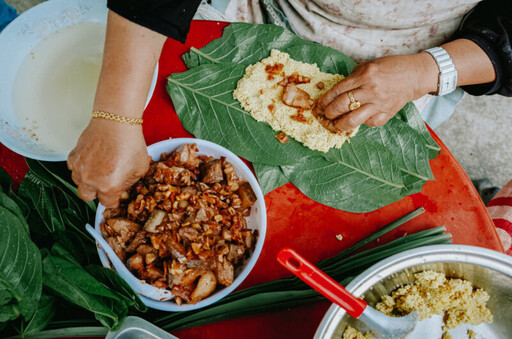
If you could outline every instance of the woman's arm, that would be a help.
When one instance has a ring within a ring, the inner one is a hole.
[[[433,57],[424,51],[413,55],[402,55],[380,58],[358,65],[350,76],[340,82],[320,99],[319,104],[327,118],[335,120],[335,126],[341,130],[351,130],[364,122],[369,126],[382,126],[392,117],[409,101],[417,99],[426,94],[436,92],[439,78],[439,69]],[[457,85],[473,94],[491,94],[496,93],[512,95],[512,49],[510,43],[512,35],[512,5],[505,1],[498,0],[494,1],[485,1],[474,9],[463,22],[456,39],[441,46],[450,54],[458,73]],[[352,111],[348,110],[350,102],[347,93],[353,91],[355,99],[361,102],[361,107]],[[492,7],[485,11],[478,9],[481,7]]]
[[[122,193],[140,178],[147,171],[149,160],[141,126],[127,124],[110,120],[95,118],[89,124],[80,137],[75,148],[68,157],[68,165],[72,172],[73,179],[78,186],[79,195],[85,200],[91,200],[97,197],[106,207],[115,207]],[[93,109],[107,112],[130,118],[141,118],[144,108],[144,104],[149,90],[153,72],[166,37],[130,21],[109,10],[107,25],[107,30],[103,61]]]
[[[108,0],[109,9],[106,39],[102,66],[93,109],[110,113],[129,118],[140,118],[143,113],[145,101],[149,90],[153,72],[160,55],[166,36],[184,42],[188,32],[192,18],[201,0],[161,0],[157,1],[125,0]],[[147,172],[149,160],[141,127],[114,121],[95,118],[89,124],[80,137],[75,148],[68,157],[68,165],[72,172],[72,178],[78,186],[78,194],[85,200],[91,200],[97,197],[101,203],[107,207],[116,207],[123,192]]]

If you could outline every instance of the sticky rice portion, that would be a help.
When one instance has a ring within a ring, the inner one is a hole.
[[[294,60],[286,53],[273,49],[270,56],[253,65],[247,67],[244,77],[238,81],[237,87],[234,93],[234,98],[238,100],[243,108],[249,112],[258,121],[267,123],[276,131],[281,131],[313,150],[326,152],[331,148],[340,148],[345,141],[356,133],[358,129],[348,132],[334,133],[323,127],[313,115],[311,109],[300,109],[288,106],[282,102],[284,86],[280,84],[287,76],[297,73],[301,76],[310,78],[310,82],[298,84],[297,87],[309,94],[311,98],[316,101],[319,97],[342,79],[342,75],[325,73],[320,71],[316,64],[309,64]],[[284,66],[279,74],[270,74],[266,71],[267,66],[273,66],[280,63]],[[297,114],[304,118],[297,119]]]

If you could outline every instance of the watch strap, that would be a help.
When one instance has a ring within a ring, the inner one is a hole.
[[[428,49],[424,51],[428,53],[433,57],[437,64],[439,68],[439,73],[438,90],[436,94],[440,96],[453,92],[456,88],[457,84],[457,71],[454,64],[452,59],[445,49],[441,47],[436,47]]]

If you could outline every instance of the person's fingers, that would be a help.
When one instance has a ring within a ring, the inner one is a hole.
[[[370,99],[371,101],[371,96],[366,95],[364,90],[356,89],[351,91],[345,92],[341,94],[335,99],[324,109],[324,113],[325,117],[332,120],[337,118],[346,113],[351,112],[350,106],[352,102],[349,95],[352,95],[352,98],[355,103],[359,102],[359,105],[367,104]]]
[[[106,207],[107,208],[117,208],[119,205],[119,200],[121,196],[121,193],[117,191],[113,192],[103,192],[99,191],[97,195],[98,199],[102,205]]]
[[[334,121],[334,124],[337,129],[344,131],[349,131],[357,127],[363,123],[376,113],[377,113],[375,107],[369,104],[365,104],[358,109],[343,115],[343,116]]]
[[[90,201],[95,199],[97,194],[95,189],[90,186],[84,184],[80,184],[79,186],[78,184],[78,193],[79,197],[85,201]]]
[[[80,177],[77,171],[75,170],[73,170],[71,174],[72,179],[74,183],[78,186],[79,186],[81,182]]]
[[[67,158],[67,165],[68,169],[72,171],[74,167],[74,162],[75,154],[76,154],[74,150],[72,150],[69,154]]]
[[[392,115],[385,113],[382,113],[371,116],[369,119],[368,118],[365,122],[366,125],[370,127],[378,127],[382,126],[387,123],[387,122],[392,116]]]
[[[334,101],[337,97],[343,93],[353,90],[358,87],[359,87],[358,80],[354,78],[349,77],[342,80],[325,93],[319,98],[318,103],[321,108],[325,108]]]

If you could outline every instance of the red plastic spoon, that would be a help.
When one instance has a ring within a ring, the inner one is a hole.
[[[405,336],[413,330],[418,321],[417,313],[413,312],[403,317],[389,317],[377,311],[371,307],[363,300],[354,296],[334,280],[290,248],[283,248],[278,254],[277,259],[281,264],[314,289],[339,306],[346,310],[351,316],[360,320],[366,324],[374,333],[376,337],[385,338],[399,338]]]

